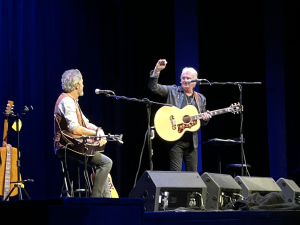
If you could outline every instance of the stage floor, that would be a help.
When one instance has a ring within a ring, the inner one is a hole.
[[[143,199],[122,198],[116,199],[88,198],[56,198],[52,199],[40,199],[16,201],[4,202],[0,202],[0,214],[2,218],[2,222],[8,222],[12,224],[26,223],[31,224],[49,224],[53,225],[66,224],[70,224],[74,225],[81,224],[104,224],[108,225],[115,224],[131,224],[136,225],[140,224],[149,225],[167,224],[194,225],[194,224],[209,225],[219,224],[232,225],[242,224],[249,225],[264,225],[268,224],[277,225],[281,224],[296,225],[300,225],[300,211],[207,211],[176,211],[144,212],[144,204]]]

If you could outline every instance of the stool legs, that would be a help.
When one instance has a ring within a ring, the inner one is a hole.
[[[73,197],[73,189],[72,185],[73,186],[70,180],[69,174],[67,168],[67,166],[66,166],[64,161],[62,159],[61,161],[63,176],[63,183],[60,197],[62,197],[63,194],[66,193],[67,197]],[[65,187],[65,191],[64,189]],[[70,191],[69,189],[70,187]]]
[[[74,197],[76,192],[77,194],[78,192],[78,197],[81,197],[81,192],[91,193],[91,185],[89,177],[87,173],[88,172],[83,171],[86,185],[85,189],[81,189],[80,169],[80,165],[78,161],[77,164],[77,186],[78,188],[74,191],[73,185],[74,175],[76,176],[73,172],[72,181],[70,178],[68,169],[65,161],[63,160],[65,159],[61,159],[62,170],[63,174],[63,183],[60,196],[61,197],[64,195],[62,194],[66,194],[66,197]],[[75,173],[75,166],[73,163],[73,170]],[[89,197],[86,193],[86,196],[84,197]]]

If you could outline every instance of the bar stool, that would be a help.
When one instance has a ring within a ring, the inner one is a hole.
[[[81,174],[80,165],[79,161],[75,160],[71,160],[69,159],[65,160],[64,158],[60,158],[61,163],[62,167],[63,177],[63,183],[60,196],[61,198],[65,193],[66,197],[75,197],[76,192],[78,195],[78,197],[81,197],[81,193],[91,193],[91,190],[87,190],[86,192],[87,187],[84,189],[81,188],[81,184],[80,177]],[[74,192],[74,180],[76,171],[74,170],[77,170],[77,190],[76,188]],[[70,177],[68,166],[68,164],[72,166],[72,180]],[[91,182],[88,176],[87,177],[87,182]],[[89,196],[84,196],[87,197]]]
[[[236,177],[237,171],[240,171],[242,167],[244,168],[242,169],[247,168],[247,169],[252,167],[248,164],[242,164],[244,165],[240,164],[229,164],[225,167],[230,170],[229,171],[230,174],[233,173],[233,177]]]

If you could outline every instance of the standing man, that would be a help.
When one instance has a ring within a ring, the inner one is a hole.
[[[98,135],[96,136],[104,135],[103,129],[94,125],[85,117],[80,108],[78,101],[79,96],[83,96],[83,80],[80,71],[76,69],[72,69],[64,72],[61,80],[63,93],[59,96],[55,106],[54,114],[55,116],[55,134],[54,143],[56,155],[60,158],[64,158],[66,153],[67,158],[77,159],[79,161],[84,162],[84,155],[78,153],[74,151],[66,149],[60,143],[60,139],[62,136],[61,130],[66,130],[73,134],[78,135],[93,136]],[[97,151],[94,156],[89,156],[87,163],[88,166],[96,168],[96,173],[92,191],[91,197],[110,197],[110,191],[108,185],[107,178],[112,166],[112,159]],[[102,138],[100,141],[100,146],[103,146],[108,141]]]
[[[199,113],[202,112],[203,122],[201,122],[202,126],[207,124],[211,116],[208,111],[206,113],[206,99],[203,95],[199,93],[194,91],[195,83],[191,83],[187,81],[197,79],[198,74],[196,70],[192,68],[187,67],[183,69],[181,76],[181,86],[171,85],[164,85],[158,84],[158,79],[161,72],[166,67],[167,61],[164,59],[160,59],[157,63],[154,70],[150,72],[150,78],[148,86],[151,91],[162,96],[167,98],[167,103],[181,109],[188,105],[193,105],[197,108]],[[186,132],[179,140],[169,143],[170,169],[172,171],[182,171],[182,160],[184,160],[186,168],[186,171],[197,171],[198,157],[198,137],[197,132]]]

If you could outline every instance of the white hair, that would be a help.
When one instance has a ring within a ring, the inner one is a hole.
[[[76,85],[82,81],[82,76],[79,70],[77,69],[72,69],[64,72],[61,79],[62,87],[63,90],[68,93],[72,91],[76,88]]]
[[[186,67],[182,70],[181,77],[183,73],[189,72],[192,76],[193,79],[197,79],[198,78],[198,74],[196,70],[194,68],[190,67]]]

